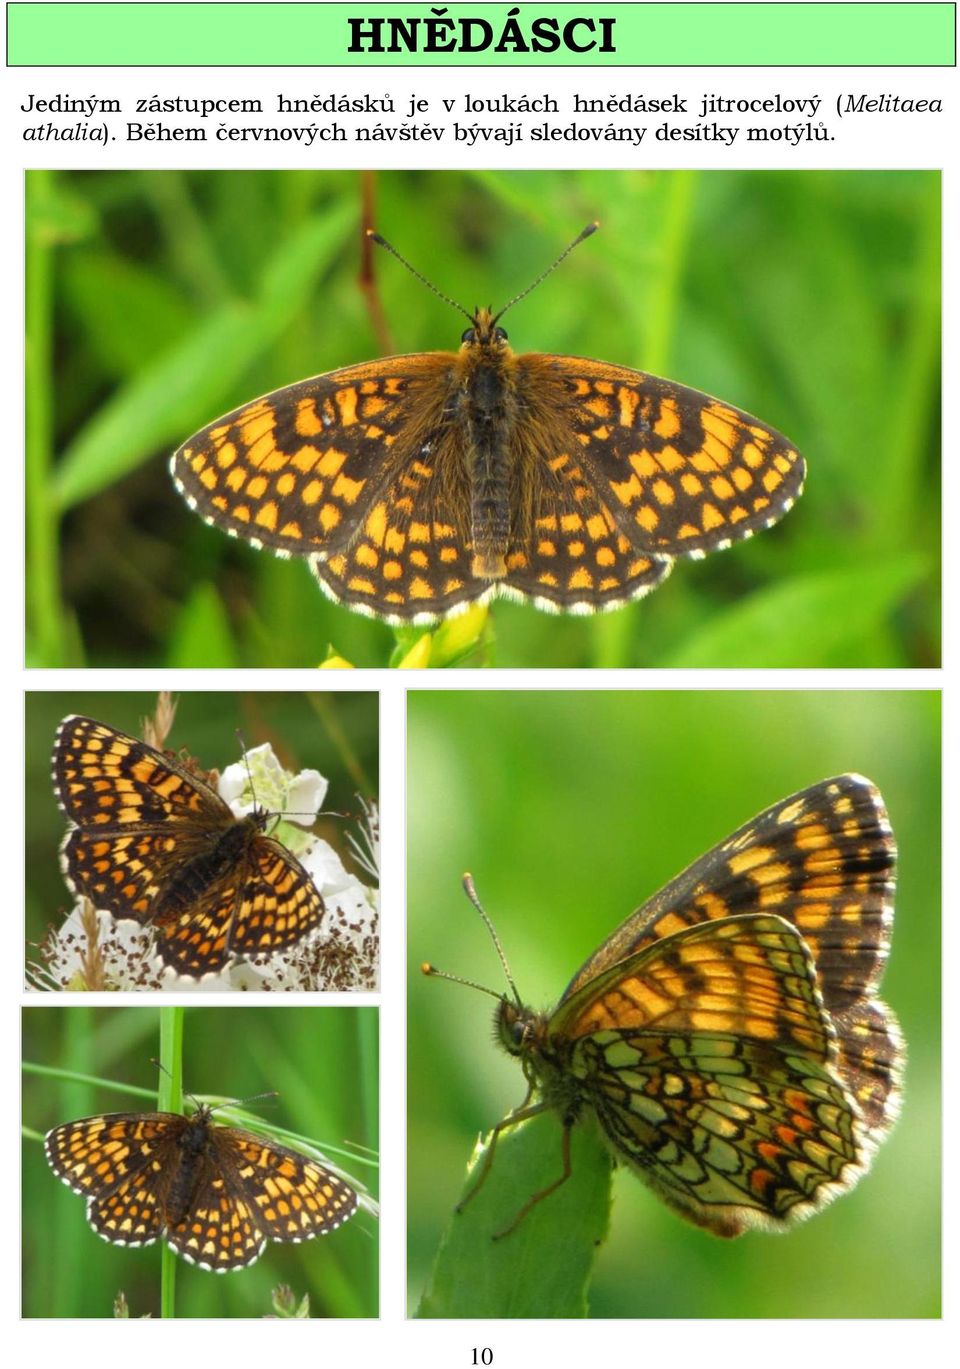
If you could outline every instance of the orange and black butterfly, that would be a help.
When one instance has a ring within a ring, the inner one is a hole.
[[[543,610],[587,613],[619,606],[652,590],[664,580],[678,557],[701,557],[777,523],[803,491],[804,461],[786,437],[738,408],[681,385],[615,364],[567,356],[513,352],[499,321],[506,310],[476,309],[457,351],[401,355],[347,367],[288,386],[234,410],[191,437],[171,458],[172,478],[190,506],[212,525],[283,557],[306,556],[325,594],[355,610],[394,623],[429,623],[498,595],[530,601]],[[592,223],[554,264],[597,228]]]
[[[212,1108],[201,1104],[191,1116],[169,1113],[125,1113],[100,1115],[63,1124],[47,1133],[44,1150],[52,1170],[74,1192],[87,1199],[87,1222],[105,1241],[124,1246],[149,1246],[162,1237],[175,1252],[202,1268],[219,1273],[246,1268],[258,1259],[269,1241],[302,1242],[334,1230],[355,1214],[359,1197],[348,1184],[319,1163],[268,1138],[240,1129],[211,1123]]]
[[[531,1197],[502,1236],[513,1230],[529,1209],[570,1177],[570,1129],[585,1115],[593,1114],[615,1161],[626,1164],[682,1216],[719,1236],[734,1237],[753,1227],[777,1232],[815,1212],[858,1181],[897,1114],[903,1047],[896,1018],[875,992],[890,948],[896,851],[886,811],[877,789],[861,776],[845,775],[819,783],[772,806],[702,857],[631,915],[578,970],[552,1013],[532,1012],[515,993],[500,995],[495,1022],[498,1043],[521,1062],[529,1087],[525,1101],[493,1129],[479,1180],[463,1202],[474,1196],[490,1169],[499,1132],[547,1109],[557,1113],[563,1128],[562,1169],[554,1183]]]
[[[222,970],[233,958],[267,956],[291,946],[320,925],[325,903],[306,870],[288,849],[264,831],[270,816],[261,808],[239,819],[207,782],[170,755],[106,724],[76,714],[63,720],[58,730],[52,760],[52,776],[57,799],[70,824],[61,849],[61,864],[70,889],[119,920],[131,920],[152,929],[159,960],[182,976],[196,978]]]

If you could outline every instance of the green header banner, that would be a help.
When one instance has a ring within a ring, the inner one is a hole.
[[[357,3],[11,3],[7,5],[7,65],[13,67],[172,67],[529,66],[749,67],[955,66],[955,4],[938,3],[680,3],[407,5],[403,3],[368,5]]]

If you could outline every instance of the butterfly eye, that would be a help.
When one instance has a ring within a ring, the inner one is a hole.
[[[461,343],[474,343],[476,340],[476,334],[475,329],[472,327],[463,332],[461,339]]]
[[[506,342],[508,339],[508,334],[504,329],[498,326],[494,332],[494,340],[497,342]]]

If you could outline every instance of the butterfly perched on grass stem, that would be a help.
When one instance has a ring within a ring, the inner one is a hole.
[[[857,775],[846,775],[820,782],[766,810],[690,866],[630,916],[579,969],[551,1014],[529,1010],[515,989],[499,942],[467,876],[464,886],[492,934],[511,989],[497,998],[496,1039],[521,1065],[529,1088],[524,1101],[492,1130],[478,1179],[460,1207],[477,1194],[494,1162],[497,1138],[504,1130],[551,1109],[564,1128],[556,1180],[531,1196],[499,1236],[510,1235],[534,1205],[550,1196],[571,1175],[570,1132],[580,1118],[592,1113],[615,1160],[630,1167],[682,1216],[719,1236],[734,1237],[752,1228],[778,1231],[813,1213],[859,1180],[897,1112],[903,1046],[895,1016],[875,995],[890,943],[896,850],[884,804],[874,785]],[[424,965],[425,973],[464,982]]]
[[[87,1221],[102,1239],[121,1246],[148,1246],[162,1236],[174,1251],[200,1267],[220,1274],[253,1265],[270,1241],[298,1243],[335,1230],[352,1216],[358,1206],[357,1192],[323,1165],[275,1141],[242,1129],[212,1123],[212,1107],[199,1104],[190,1117],[175,1113],[124,1113],[93,1116],[56,1127],[45,1138],[45,1154],[52,1169],[71,1190],[87,1199]]]
[[[270,816],[260,807],[239,819],[212,786],[176,759],[117,729],[84,716],[69,716],[59,725],[53,753],[52,774],[57,800],[71,824],[61,848],[61,864],[70,889],[119,920],[130,920],[153,929],[157,954],[164,965],[191,979],[218,972],[234,958],[266,956],[295,944],[320,924],[325,905],[309,874],[287,848],[265,832]]]
[[[218,419],[186,441],[171,458],[172,477],[190,506],[212,525],[278,555],[307,557],[324,593],[353,609],[395,624],[428,623],[498,595],[530,601],[543,610],[585,613],[619,606],[658,587],[679,557],[701,557],[776,523],[802,493],[804,461],[787,438],[738,408],[681,385],[615,364],[570,356],[513,352],[499,320],[598,226],[591,223],[539,279],[497,313],[481,307],[472,313],[431,287],[470,320],[458,351],[401,355],[342,368],[267,394]],[[370,234],[426,284],[431,284],[378,235]]]

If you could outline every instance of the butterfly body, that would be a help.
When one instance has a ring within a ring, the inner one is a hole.
[[[163,1204],[165,1222],[170,1227],[177,1227],[184,1221],[192,1206],[202,1173],[205,1158],[209,1161],[211,1149],[210,1132],[210,1110],[201,1107],[187,1122],[177,1138],[176,1145],[178,1153]]]
[[[267,955],[292,945],[320,924],[325,906],[308,873],[281,843],[264,833],[268,815],[260,809],[238,818],[212,787],[182,763],[135,738],[87,717],[71,716],[61,723],[54,749],[52,771],[58,801],[70,824],[61,849],[61,865],[70,888],[116,919],[133,921],[154,930],[157,954],[164,965],[191,979],[220,971],[233,957]]]
[[[234,820],[220,830],[205,833],[205,845],[187,858],[158,893],[152,912],[153,921],[160,923],[174,920],[201,900],[210,888],[248,860],[251,846],[265,829],[269,817],[261,809],[251,814]]]
[[[875,996],[890,940],[896,846],[876,787],[857,775],[824,781],[773,806],[714,848],[626,919],[576,973],[552,1013],[538,1013],[503,995],[495,1017],[496,1040],[521,1063],[528,1087],[526,1100],[494,1129],[480,1183],[488,1172],[498,1132],[549,1108],[564,1127],[564,1174],[532,1198],[511,1226],[569,1175],[569,1128],[590,1111],[614,1159],[632,1169],[684,1218],[724,1238],[755,1228],[779,1231],[815,1212],[861,1177],[897,1114],[903,1047],[895,1015]]]
[[[87,1200],[87,1221],[105,1241],[124,1246],[147,1246],[162,1237],[180,1256],[218,1274],[246,1267],[257,1260],[270,1240],[296,1243],[336,1229],[355,1212],[359,1199],[351,1187],[322,1165],[295,1151],[249,1131],[213,1124],[211,1108],[202,1104],[190,1118],[177,1113],[126,1113],[101,1115],[64,1124],[48,1132],[44,1145],[49,1165],[65,1184]]]
[[[585,613],[616,607],[659,586],[679,557],[700,557],[775,524],[802,493],[805,462],[787,438],[749,414],[695,390],[625,367],[573,356],[514,352],[490,310],[478,309],[458,351],[398,355],[334,371],[291,385],[227,414],[185,442],[170,461],[173,480],[190,505],[215,527],[282,556],[306,556],[325,594],[361,612],[393,622],[432,622],[501,593],[555,612]]]

